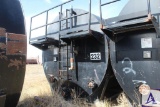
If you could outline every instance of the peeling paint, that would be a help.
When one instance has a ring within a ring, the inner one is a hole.
[[[0,49],[1,49],[3,50],[7,48],[6,44],[4,43],[0,43]]]
[[[0,36],[6,36],[6,30],[5,29],[0,27]]]
[[[26,52],[27,48],[26,50],[27,45],[26,47],[27,42],[26,44],[27,37],[25,35],[19,34],[8,33],[7,38],[7,47],[6,54],[9,55],[26,55]]]
[[[20,66],[24,65],[23,64],[22,60],[16,60],[18,59],[12,60],[11,58],[10,63],[8,66],[9,67],[14,67],[14,65],[17,69],[18,71],[20,67]]]
[[[4,53],[2,51],[0,54],[0,59],[8,60],[7,56],[2,54]]]

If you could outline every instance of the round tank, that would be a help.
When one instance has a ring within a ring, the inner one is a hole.
[[[27,43],[26,41],[25,30],[24,19],[21,7],[19,0],[1,0],[0,3],[0,64],[1,68],[0,73],[0,107],[16,107],[17,104],[19,100],[20,95],[22,90],[22,86],[24,81],[25,68],[26,62],[26,47]]]
[[[140,104],[142,99],[142,95],[139,91],[139,87],[144,84],[148,85],[152,89],[158,89],[160,88],[160,84],[158,82],[160,81],[159,74],[160,76],[159,68],[160,70],[159,56],[159,52],[160,46],[159,48],[160,40],[158,36],[157,38],[157,33],[154,27],[147,29],[146,28],[138,30],[134,30],[129,32],[125,32],[117,34],[115,34],[116,40],[117,41],[110,41],[110,52],[111,64],[112,66],[117,79],[120,85],[129,98],[134,102],[138,104]],[[132,18],[139,17],[143,17],[145,14],[147,17],[148,13],[147,4],[147,0],[140,0],[142,1],[136,0],[129,0],[128,4],[124,7],[118,17],[121,19],[117,21],[119,21],[126,20],[126,24],[127,22],[128,21],[123,17],[120,16],[127,15],[129,16],[127,16],[129,20],[135,20]],[[159,12],[160,0],[153,1],[151,0],[151,14],[154,14],[155,16],[156,17],[160,15]]]
[[[59,23],[51,25],[48,30],[48,34],[52,35],[47,35],[48,38],[53,38],[60,41],[62,43],[61,46],[52,45],[50,46],[45,50],[43,50],[43,65],[45,73],[51,85],[52,89],[56,88],[60,81],[63,81],[61,85],[63,90],[64,86],[65,87],[78,91],[79,97],[83,97],[92,96],[92,98],[96,99],[96,98],[101,96],[101,94],[106,78],[105,78],[110,69],[108,50],[108,42],[106,39],[106,35],[103,35],[103,34],[99,27],[100,25],[100,18],[92,14],[91,15],[91,20],[90,33],[85,33],[85,28],[87,27],[88,29],[88,20],[89,16],[90,15],[86,14],[85,15],[73,17],[73,26],[74,27],[70,28],[70,19],[62,21],[61,24],[61,31],[56,34],[56,33],[52,34],[54,32],[57,32],[59,29]],[[73,9],[74,13],[79,14],[85,13],[86,11],[79,9]],[[62,12],[62,18],[66,18],[66,12]],[[98,58],[92,59],[91,55],[97,55]],[[72,57],[73,65],[73,70],[71,67],[71,63],[70,61]],[[58,15],[53,22],[57,20],[59,17]],[[54,77],[57,82],[52,81]],[[60,58],[59,56],[58,52],[59,54],[60,52]],[[68,32],[72,31],[72,33]],[[67,23],[68,25],[65,24]],[[79,88],[81,89],[76,89]]]

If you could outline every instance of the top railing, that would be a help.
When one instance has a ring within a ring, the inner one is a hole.
[[[102,3],[102,0],[99,0],[100,8],[100,16],[102,26],[103,24],[103,16],[101,15],[103,15],[102,11],[102,7],[107,5],[115,3],[119,1],[124,1],[122,0],[115,0],[104,3]],[[151,7],[150,0],[147,0],[147,4],[148,16],[149,18],[151,15]],[[106,0],[106,1],[107,1],[108,0]],[[128,11],[129,11],[129,10],[128,9]]]
[[[102,13],[102,7],[106,5],[108,5],[114,3],[118,1],[121,1],[119,0],[115,0],[108,2],[102,4],[102,0],[99,0],[100,6],[100,14],[101,24],[103,24],[102,20],[103,22]]]
[[[71,15],[74,13],[72,8],[70,9],[66,9],[66,11],[70,11],[70,16],[65,18],[62,18],[63,7],[64,5],[73,1],[75,0],[70,0],[54,7],[44,11],[32,17],[31,16],[30,29],[30,35],[29,39],[32,39],[32,31],[34,31],[41,28],[45,27],[45,38],[48,34],[47,33],[48,26],[56,23],[59,23],[59,33],[62,29],[61,30],[61,25],[62,21],[66,20],[66,24],[66,28],[69,28],[71,29],[73,26],[73,20],[71,20],[75,17],[76,17],[88,14],[89,15],[88,22],[88,28],[90,31],[91,19],[91,0],[89,0],[89,11],[81,14],[77,14]],[[56,9],[54,8],[59,8],[60,6],[59,16],[59,20],[49,23],[48,20],[48,15],[49,11]],[[45,24],[34,28],[32,28],[33,19],[43,14],[45,14],[46,12],[46,19]],[[70,26],[68,27],[68,23],[67,21],[70,20]],[[53,33],[55,33],[54,31]]]

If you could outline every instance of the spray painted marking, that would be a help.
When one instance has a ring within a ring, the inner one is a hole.
[[[134,70],[133,69],[133,64],[131,60],[129,60],[131,59],[127,57],[123,59],[122,63],[123,65],[124,61],[128,60],[130,65],[130,67],[127,67],[123,68],[123,72],[125,72],[127,74],[132,72],[135,76],[136,75],[136,71]]]
[[[97,74],[97,72],[95,68],[94,71],[96,77],[98,81],[99,84],[100,82],[100,80]]]

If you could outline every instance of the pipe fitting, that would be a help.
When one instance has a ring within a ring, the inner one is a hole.
[[[97,85],[97,84],[94,80],[90,80],[92,81],[88,82],[88,87],[92,89],[96,87]]]
[[[141,84],[138,89],[139,93],[143,95],[146,95],[150,93],[150,86],[146,84]]]
[[[51,74],[48,74],[49,78],[48,78],[50,83],[54,83],[58,81],[58,78]]]
[[[69,70],[74,70],[74,58],[70,58],[70,66]]]

